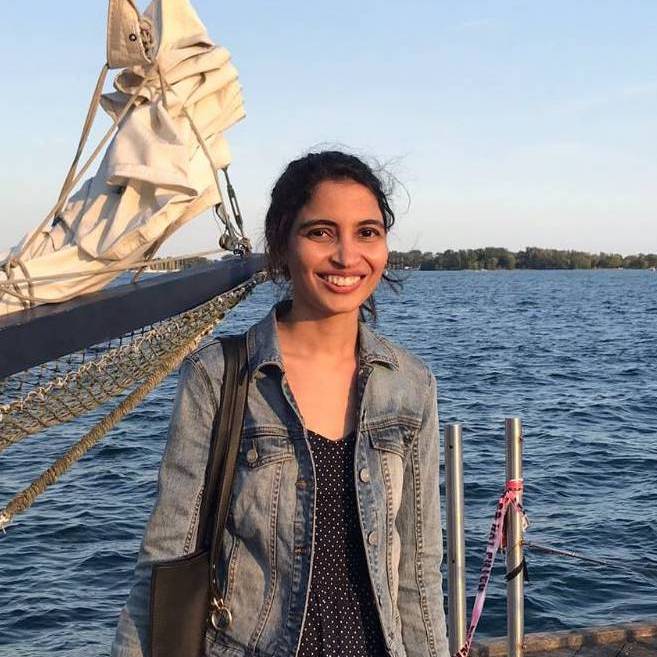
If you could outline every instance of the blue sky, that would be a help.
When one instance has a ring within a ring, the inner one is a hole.
[[[247,117],[228,133],[234,155],[232,171],[251,239],[260,248],[269,189],[286,162],[316,145],[341,145],[384,162],[409,192],[397,194],[398,221],[389,240],[390,248],[432,251],[493,245],[519,249],[529,245],[594,251],[657,252],[657,3],[651,0],[480,2],[334,0],[330,3],[197,0],[193,3],[212,37],[230,50],[243,84]],[[63,3],[41,1],[4,3],[0,32],[0,56],[5,65],[0,140],[0,251],[16,242],[51,207],[74,151],[95,79],[104,60],[106,3],[102,0],[68,0]],[[202,215],[170,240],[160,253],[172,254],[213,248],[217,238],[213,220]],[[99,114],[97,136],[108,120]]]

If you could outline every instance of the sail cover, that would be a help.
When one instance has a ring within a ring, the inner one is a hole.
[[[0,316],[38,303],[62,301],[103,287],[124,269],[151,257],[168,236],[203,211],[223,201],[217,171],[228,166],[231,156],[223,131],[245,116],[241,88],[228,51],[214,43],[188,0],[154,0],[141,16],[131,0],[110,0],[106,69],[125,65],[115,78],[113,93],[98,94],[100,105],[117,126],[94,176],[84,181],[69,199],[64,189],[51,221],[26,235],[21,242],[0,258]]]

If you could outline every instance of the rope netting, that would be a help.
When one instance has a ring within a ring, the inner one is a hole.
[[[209,334],[226,313],[246,297],[256,285],[267,280],[267,272],[261,271],[242,284],[193,309],[129,336],[122,336],[112,348],[106,348],[111,342],[88,349],[84,353],[66,357],[58,366],[52,363],[42,367],[32,375],[37,381],[48,373],[67,370],[65,374],[51,378],[47,383],[34,386],[24,395],[12,402],[0,406],[0,452],[26,436],[77,417],[136,385],[135,389],[25,489],[16,494],[0,512],[0,530],[4,530],[15,515],[28,509],[39,496],[90,449],[114,426],[131,411],[195,349],[203,337]],[[30,382],[26,383],[17,384],[19,391]],[[91,360],[86,360],[93,352],[98,356]]]
[[[181,346],[210,333],[226,312],[235,306],[258,284],[266,279],[266,272],[259,272],[246,282],[189,311],[111,341],[78,352],[9,377],[0,382],[0,452],[27,436],[83,415],[149,377],[167,357],[176,352]]]

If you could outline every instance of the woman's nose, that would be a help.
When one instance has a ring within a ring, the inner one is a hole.
[[[335,262],[347,267],[357,262],[360,258],[360,254],[357,243],[350,238],[342,238],[337,241],[335,253],[332,255]]]

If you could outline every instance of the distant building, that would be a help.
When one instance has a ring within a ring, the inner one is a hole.
[[[204,257],[193,256],[195,257],[165,258],[153,258],[145,269],[145,271],[178,271],[205,264],[211,261]]]

